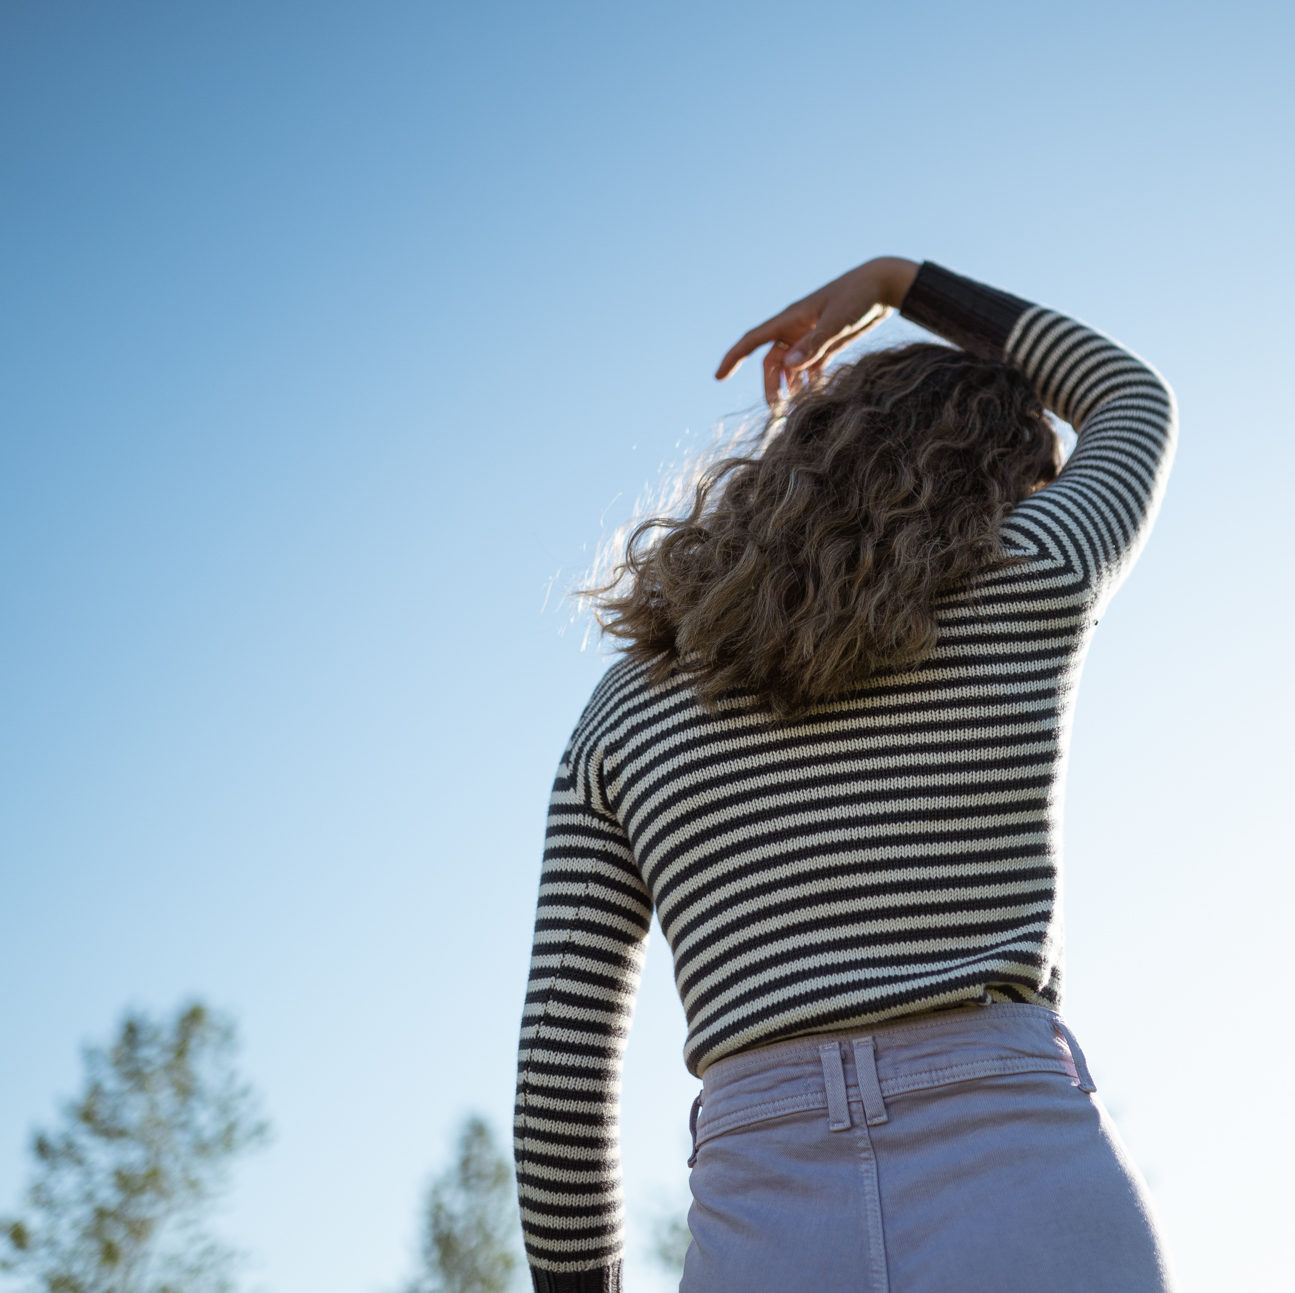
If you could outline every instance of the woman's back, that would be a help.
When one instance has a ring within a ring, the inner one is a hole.
[[[619,1260],[622,1222],[616,1136],[620,1066],[654,908],[670,946],[688,1026],[684,1063],[698,1077],[717,1059],[772,1042],[989,998],[1060,1008],[1063,969],[1059,877],[1065,763],[1076,685],[1092,629],[1146,538],[1171,460],[1176,420],[1172,392],[1154,370],[1108,338],[1070,318],[951,274],[927,262],[903,302],[903,314],[959,344],[1008,359],[1025,373],[1049,409],[1078,428],[1079,442],[1056,481],[1019,503],[1002,527],[1003,548],[1015,561],[966,581],[937,604],[938,646],[921,664],[891,669],[799,717],[772,723],[758,697],[730,693],[713,716],[700,706],[685,675],[652,684],[643,665],[621,660],[600,680],[571,737],[553,787],[518,1072],[517,1161],[529,1258],[536,1270],[591,1271]]]

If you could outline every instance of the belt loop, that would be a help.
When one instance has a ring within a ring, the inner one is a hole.
[[[1068,1025],[1058,1014],[1054,1018],[1054,1025],[1063,1036],[1071,1054],[1079,1079],[1078,1085],[1081,1090],[1091,1093],[1097,1090],[1081,1047]]]
[[[829,1128],[833,1131],[845,1130],[851,1126],[843,1065],[839,1041],[819,1045],[828,1101]]]
[[[703,1099],[704,1091],[698,1093],[692,1105],[690,1115],[690,1135],[692,1143],[692,1152],[686,1164],[691,1168],[695,1165],[697,1157],[697,1136],[696,1132],[698,1115]]]
[[[883,1098],[876,1067],[874,1037],[868,1036],[852,1042],[854,1054],[857,1080],[863,1100],[866,1121],[868,1125],[878,1125],[888,1121],[888,1114]]]

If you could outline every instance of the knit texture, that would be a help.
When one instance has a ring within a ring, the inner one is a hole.
[[[651,686],[642,667],[622,658],[599,681],[563,753],[552,790],[519,1051],[514,1147],[524,1240],[537,1292],[618,1289],[625,1233],[618,1133],[622,1063],[654,911],[669,946],[688,1026],[683,1062],[697,1078],[719,1058],[784,1039],[987,999],[1061,1007],[1064,966],[1059,890],[1064,774],[1076,684],[1094,625],[1144,544],[1163,490],[1177,433],[1174,392],[1149,363],[1077,320],[926,263],[920,269],[900,312],[953,343],[1020,367],[1051,411],[1075,427],[1079,438],[1056,481],[1015,506],[1002,526],[1002,544],[1020,563],[970,579],[938,602],[938,646],[920,665],[885,671],[798,719],[771,723],[754,696],[729,695],[715,717],[701,709],[684,677]]]

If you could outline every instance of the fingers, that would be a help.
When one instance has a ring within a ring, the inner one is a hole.
[[[772,341],[783,339],[785,312],[768,320],[747,332],[725,355],[717,368],[715,375],[717,380],[723,380],[749,355],[760,346]],[[789,346],[793,338],[785,338]]]
[[[785,342],[789,353],[778,357],[778,364],[785,375],[808,367],[820,367],[827,357],[888,317],[893,308],[882,303],[884,286],[875,263],[871,261],[843,275],[747,332],[725,355],[714,376],[721,381],[731,374],[745,357],[765,343]],[[771,384],[770,362],[766,359],[766,392]]]
[[[798,372],[789,372],[785,365],[785,357],[788,348],[785,342],[774,342],[763,361],[764,377],[764,392],[766,401],[771,408],[794,395],[807,389],[817,381],[822,371],[822,366],[807,367]]]
[[[822,357],[833,337],[831,333],[822,329],[815,329],[802,338],[785,356],[786,367],[792,370],[813,363]]]
[[[889,316],[892,308],[878,304],[871,306],[860,316],[853,311],[831,311],[819,316],[818,307],[808,298],[749,330],[725,355],[715,373],[716,380],[724,380],[753,352],[765,343],[773,343],[763,362],[765,400],[772,406],[782,398],[781,385],[786,381],[789,393],[813,382],[820,376],[828,359]]]
[[[790,371],[800,369],[821,371],[829,358],[852,343],[865,329],[859,328],[833,333],[818,329],[807,335],[783,359],[784,366]]]
[[[764,378],[764,390],[766,401],[772,408],[781,398],[781,385],[784,374],[783,361],[789,345],[782,341],[775,341],[763,360]]]
[[[819,320],[821,305],[812,295],[794,303],[779,313],[750,330],[726,353],[715,373],[716,380],[723,380],[739,366],[742,360],[764,344],[772,342],[782,343],[787,347],[794,346]]]
[[[831,357],[847,347],[893,313],[889,306],[874,306],[860,319],[838,324],[833,320],[826,319],[797,343],[782,360],[789,373],[798,370],[806,370],[817,376]]]
[[[853,325],[834,330],[828,324],[808,331],[792,346],[784,340],[774,340],[763,360],[764,394],[770,407],[783,398],[782,387],[785,382],[788,399],[794,391],[806,389],[820,379],[829,360],[891,312],[886,308],[882,314],[872,313]]]

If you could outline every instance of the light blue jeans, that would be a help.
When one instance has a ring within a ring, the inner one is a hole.
[[[691,1234],[679,1293],[1171,1293],[1174,1287],[1148,1190],[1097,1095],[1081,1047],[1060,1015],[1044,1007],[994,1002],[921,1015],[859,1030],[797,1038],[729,1057],[708,1067],[692,1111]]]

